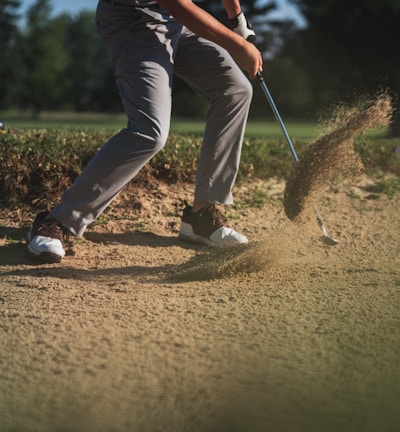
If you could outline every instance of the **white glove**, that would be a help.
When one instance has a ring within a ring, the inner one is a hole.
[[[243,12],[242,12],[234,18],[230,20],[231,26],[233,31],[241,36],[245,39],[254,44],[256,40],[256,36],[254,31],[251,25],[247,20]]]

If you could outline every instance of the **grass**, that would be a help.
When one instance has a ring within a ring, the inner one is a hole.
[[[377,180],[376,183],[365,188],[366,191],[370,192],[375,195],[384,194],[389,195],[387,196],[393,197],[400,189],[400,176],[390,176],[383,178]]]
[[[245,136],[249,138],[283,139],[283,134],[281,128],[274,119],[268,119],[264,120],[249,120],[246,127]],[[316,123],[299,122],[295,121],[290,121],[285,125],[290,136],[296,137],[298,139],[304,139],[313,140],[318,134],[318,128]],[[171,124],[171,131],[175,133],[192,134],[202,134],[204,126],[204,122],[198,121],[191,121],[173,118]]]
[[[125,116],[121,114],[82,113],[68,112],[54,112],[56,113],[45,112],[41,113],[39,117],[34,119],[29,113],[9,111],[0,113],[0,120],[5,121],[8,129],[60,129],[83,130],[116,130],[125,127],[126,121]]]
[[[73,114],[49,114],[34,121],[23,116],[2,113],[0,120],[7,121],[7,133],[0,134],[0,193],[2,204],[17,205],[24,203],[34,204],[44,197],[51,201],[52,197],[57,198],[72,182],[94,154],[116,131],[124,126],[125,119],[123,115]],[[293,158],[279,126],[275,120],[265,121],[250,121],[247,126],[244,142],[238,182],[248,182],[255,178],[265,179],[273,177],[285,179],[293,168]],[[158,153],[135,180],[140,181],[150,175],[167,182],[190,181],[194,179],[204,122],[173,119],[167,144],[162,152]],[[386,131],[381,129],[356,138],[355,147],[367,169],[393,176],[389,181],[387,176],[378,182],[373,193],[384,193],[391,196],[400,190],[400,159],[394,155],[399,140],[386,138]],[[288,122],[286,126],[299,157],[321,132],[315,123]],[[265,198],[262,194],[252,198],[262,203]]]
[[[126,116],[122,114],[78,113],[59,112],[51,113],[44,112],[36,120],[26,113],[9,111],[11,112],[0,112],[0,120],[5,121],[8,128],[27,129],[52,129],[93,130],[114,131],[126,127]],[[264,137],[277,139],[282,137],[282,132],[279,126],[272,116],[263,120],[250,120],[247,125],[246,130],[246,137],[259,138]],[[206,121],[198,120],[182,119],[173,117],[171,120],[171,133],[181,134],[202,135]],[[290,121],[286,126],[290,135],[303,139],[314,139],[318,133],[317,123],[313,123]]]

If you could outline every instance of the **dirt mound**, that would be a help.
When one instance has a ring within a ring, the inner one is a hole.
[[[284,206],[285,212],[289,219],[302,219],[302,216],[308,215],[308,210],[312,207],[311,203],[316,194],[334,181],[359,175],[363,168],[362,162],[354,150],[352,138],[373,128],[386,126],[389,124],[392,112],[391,98],[386,94],[378,96],[363,108],[338,108],[332,120],[328,126],[328,131],[316,140],[309,148],[295,166],[286,184],[284,195]]]

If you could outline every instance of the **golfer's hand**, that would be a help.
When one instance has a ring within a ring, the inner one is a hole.
[[[242,12],[234,18],[230,20],[231,27],[233,31],[242,37],[246,40],[254,44],[256,40],[256,35],[254,31],[252,26],[245,16],[243,12]]]
[[[262,62],[263,64],[262,56],[259,50],[255,46],[255,45],[243,39],[242,42],[232,53],[233,56],[238,63],[242,69],[248,73],[250,79],[256,78],[257,74],[262,71]]]

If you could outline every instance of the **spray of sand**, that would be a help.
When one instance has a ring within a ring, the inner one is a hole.
[[[344,178],[353,178],[361,173],[363,166],[353,147],[353,140],[355,136],[374,128],[388,126],[392,112],[391,98],[386,94],[382,94],[367,103],[365,107],[347,109],[343,107],[336,109],[334,117],[328,126],[328,131],[317,139],[304,154],[294,168],[286,184],[283,203],[286,214],[290,220],[301,219],[305,215],[309,215],[313,200],[316,194],[334,182]]]
[[[211,280],[229,278],[239,274],[243,275],[262,271],[273,263],[274,259],[271,255],[271,250],[260,243],[255,243],[249,246],[247,245],[238,245],[232,248],[226,249],[215,249],[203,254],[196,255],[193,260],[177,271],[171,278],[175,281],[179,281],[183,282],[195,280]]]
[[[312,208],[312,201],[317,192],[341,178],[358,175],[363,167],[353,148],[353,137],[372,128],[387,126],[390,120],[392,109],[390,98],[384,93],[368,103],[364,108],[350,109],[338,108],[330,123],[324,127],[327,132],[315,141],[305,153],[291,174],[285,188],[284,199],[284,207],[286,215],[292,220],[296,220],[297,224],[284,223],[268,237],[244,246],[237,246],[233,248],[212,250],[204,254],[196,255],[193,260],[179,269],[171,278],[176,281],[206,280],[230,278],[262,272],[271,274],[292,260],[304,246],[311,231],[307,229],[306,219],[300,217],[306,215],[308,221],[311,214],[308,209]]]
[[[238,245],[232,248],[214,249],[208,249],[207,252],[197,254],[190,262],[186,263],[178,269],[171,276],[172,281],[185,282],[190,281],[231,279],[238,276],[249,276],[256,273],[260,273],[271,274],[277,271],[294,257],[304,245],[304,233],[297,224],[293,224],[288,222],[281,226],[279,230],[276,230],[267,237],[251,243],[247,245]]]

